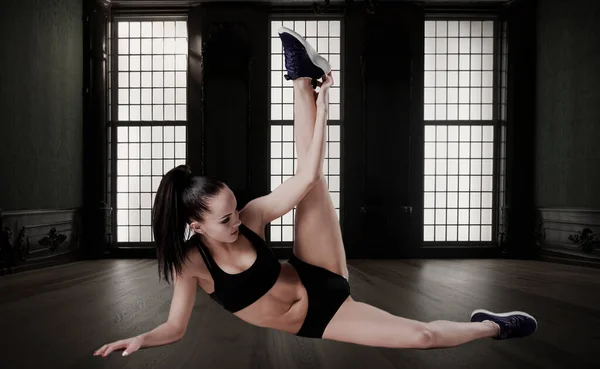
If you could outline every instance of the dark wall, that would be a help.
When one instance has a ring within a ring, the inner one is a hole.
[[[536,111],[535,107],[536,85],[536,21],[535,16],[536,0],[521,0],[512,3],[506,15],[508,51],[507,112],[507,156],[506,161],[507,169],[506,176],[507,228],[506,243],[509,254],[516,257],[529,257],[535,255],[535,203],[534,198],[535,143]]]
[[[82,205],[82,149],[83,141],[82,110],[82,59],[83,53],[82,26],[82,0],[9,0],[4,2],[0,14],[0,104],[2,113],[0,128],[0,207],[6,210],[74,208]]]
[[[349,257],[393,257],[413,255],[420,243],[422,231],[418,219],[422,218],[422,161],[413,159],[423,156],[419,143],[423,138],[424,131],[422,119],[423,21],[424,17],[422,8],[409,4],[381,4],[372,11],[361,4],[348,8],[345,16],[344,55],[344,114],[342,146],[343,152],[342,228],[346,250]]]
[[[206,4],[195,8],[190,12],[189,21],[190,46],[189,99],[197,103],[191,104],[189,115],[189,138],[188,161],[194,171],[216,177],[227,183],[236,195],[239,207],[243,207],[248,201],[265,193],[268,186],[268,172],[266,166],[269,110],[268,101],[269,92],[268,88],[269,38],[270,26],[266,9],[258,5],[237,5],[233,8],[229,5]]]
[[[600,52],[598,37],[600,33],[600,2],[593,0],[544,0],[537,3],[537,82],[536,185],[536,206],[541,207],[571,207],[600,208],[600,146],[597,141],[600,136]]]

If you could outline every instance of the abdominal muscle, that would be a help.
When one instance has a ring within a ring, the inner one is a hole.
[[[287,332],[294,334],[300,330],[307,312],[308,306],[308,299],[306,290],[302,284],[298,275],[294,267],[285,261],[282,265],[279,276],[276,282],[270,290],[258,300],[249,306],[233,314],[239,318],[253,325],[275,329]]]

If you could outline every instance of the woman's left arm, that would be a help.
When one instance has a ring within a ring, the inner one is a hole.
[[[307,157],[305,169],[299,168],[297,173],[288,179],[276,188],[269,194],[255,199],[248,203],[240,213],[240,215],[247,219],[251,218],[262,226],[286,214],[296,206],[312,188],[316,182],[320,179],[324,157],[325,130],[327,115],[325,109],[317,109],[317,117],[315,127],[315,131]],[[309,163],[311,159],[315,163]]]
[[[251,221],[259,228],[288,213],[299,203],[321,177],[325,152],[327,118],[328,114],[328,99],[329,87],[334,83],[330,73],[323,83],[316,102],[317,108],[315,125],[312,138],[310,143],[302,166],[298,168],[296,174],[280,185],[269,194],[253,200],[240,212],[240,216]]]
[[[288,179],[269,194],[255,199],[248,203],[240,213],[240,216],[256,224],[257,229],[286,214],[296,206],[312,188],[317,181],[320,180],[325,150],[325,130],[327,118],[327,107],[317,108],[317,115],[314,135],[307,153],[306,164],[303,168],[299,168],[297,173]]]

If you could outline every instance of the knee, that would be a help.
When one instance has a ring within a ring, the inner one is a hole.
[[[426,326],[420,328],[415,332],[414,343],[414,348],[421,349],[430,349],[436,347],[436,333]]]

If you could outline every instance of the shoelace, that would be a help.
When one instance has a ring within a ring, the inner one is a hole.
[[[501,332],[500,337],[505,338],[512,336],[512,333],[520,328],[523,322],[523,318],[519,316],[510,316],[512,317],[507,317],[501,321],[502,326],[501,328]]]
[[[286,60],[289,60],[290,64],[289,69],[296,70],[296,69],[298,66],[298,62],[297,51],[293,49],[290,49],[286,50]]]
[[[304,48],[298,45],[293,45],[293,46],[286,48],[284,48],[284,52],[286,57],[286,61],[289,60],[291,65],[287,68],[289,69],[295,72],[296,72],[298,67],[299,59],[301,59],[301,55],[305,52]]]

